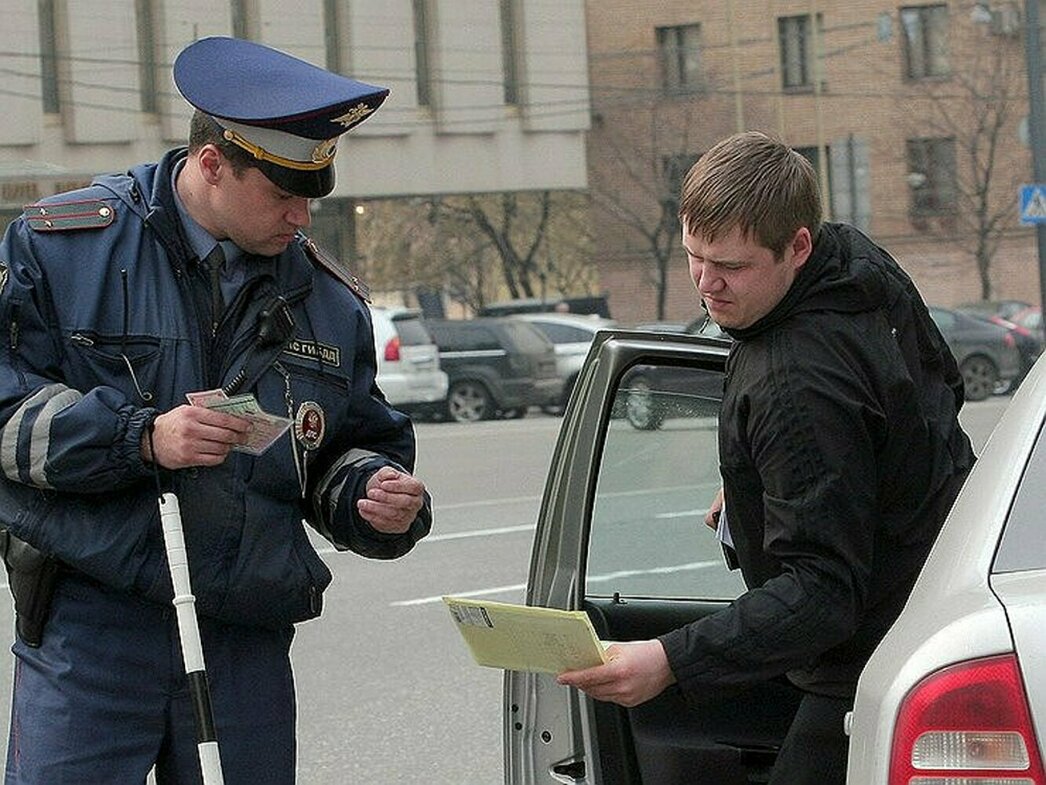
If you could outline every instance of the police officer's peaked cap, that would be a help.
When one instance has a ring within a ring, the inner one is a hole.
[[[225,138],[253,155],[257,167],[273,182],[290,193],[311,198],[327,195],[334,187],[334,159],[338,137],[373,113],[387,97],[388,89],[360,82],[328,71],[280,51],[246,40],[224,37],[208,37],[190,44],[176,58],[173,70],[175,83],[187,101],[218,124]]]

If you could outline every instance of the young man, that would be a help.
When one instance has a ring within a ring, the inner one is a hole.
[[[715,144],[693,167],[684,183],[680,211],[684,245],[695,285],[712,318],[735,339],[728,363],[719,434],[720,458],[729,528],[748,591],[724,611],[653,640],[614,646],[608,665],[560,675],[560,682],[580,688],[597,699],[635,706],[675,683],[696,705],[709,687],[739,687],[784,674],[805,694],[773,770],[773,785],[829,785],[845,782],[847,743],[843,725],[863,664],[899,613],[945,517],[975,457],[956,417],[964,397],[958,368],[911,280],[888,254],[851,226],[822,223],[816,176],[806,159],[771,137],[751,131]],[[719,497],[709,518],[723,505]]]
[[[0,312],[7,341],[0,360],[0,515],[20,618],[6,783],[142,783],[154,764],[159,785],[200,781],[193,711],[183,667],[158,508],[160,490],[178,495],[226,784],[294,783],[295,776],[295,699],[289,652],[295,623],[318,615],[331,574],[307,540],[303,518],[339,548],[380,559],[400,557],[430,530],[431,505],[422,483],[412,475],[416,447],[410,420],[390,407],[375,384],[376,365],[369,312],[357,281],[318,252],[299,231],[309,225],[309,201],[332,190],[338,137],[378,108],[388,91],[333,74],[257,43],[211,37],[188,46],[174,63],[175,82],[195,111],[188,148],[28,208],[0,243]]]

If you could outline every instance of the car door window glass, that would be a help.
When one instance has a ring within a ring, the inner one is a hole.
[[[625,372],[614,394],[611,417],[602,454],[592,516],[586,575],[586,596],[678,597],[731,600],[744,590],[739,574],[727,569],[721,544],[703,519],[720,485],[717,437],[719,405],[722,393],[722,372],[692,367],[637,365]]]
[[[514,343],[521,351],[531,354],[540,354],[550,351],[548,340],[538,329],[529,324],[521,322],[506,322],[505,328]]]
[[[1042,479],[1046,474],[1046,433],[1040,432],[1014,499],[993,567],[993,573],[1011,572],[1046,568],[1046,540],[1043,536],[1043,512],[1046,508],[1046,485]]]

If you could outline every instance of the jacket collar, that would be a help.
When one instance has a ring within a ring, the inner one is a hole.
[[[187,147],[171,149],[156,163],[141,164],[133,168],[125,175],[101,177],[96,181],[113,191],[131,210],[141,216],[147,227],[153,231],[166,249],[173,265],[183,267],[196,257],[180,221],[172,186],[172,175],[176,167],[187,159]],[[311,290],[314,271],[297,238],[281,254],[272,257],[246,256],[243,262],[248,265],[260,265],[266,268],[264,272],[272,276],[278,289],[289,302],[299,299]]]

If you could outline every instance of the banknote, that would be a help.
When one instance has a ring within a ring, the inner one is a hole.
[[[229,399],[224,390],[219,388],[219,389],[191,392],[185,395],[191,405],[207,406],[215,402]]]
[[[264,411],[252,393],[245,393],[229,397],[220,389],[190,393],[187,396],[192,404],[235,415],[248,420],[253,425],[246,444],[237,445],[232,449],[254,455],[261,455],[291,426],[292,419],[271,414]]]

